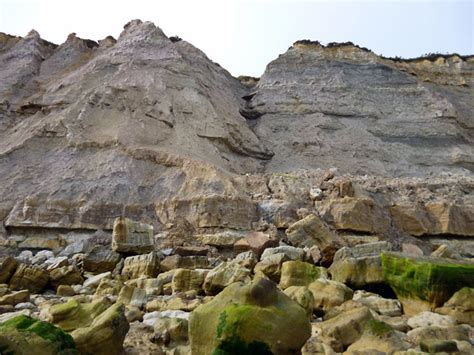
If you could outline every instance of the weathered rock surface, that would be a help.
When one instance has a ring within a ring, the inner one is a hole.
[[[455,56],[449,57],[441,63],[422,59],[412,62],[399,62],[383,59],[371,52],[357,47],[349,43],[325,47],[319,44],[302,41],[295,43],[288,51],[269,64],[249,100],[248,107],[258,116],[255,131],[259,137],[269,143],[269,147],[275,154],[266,168],[284,171],[294,170],[300,167],[309,168],[336,166],[343,171],[362,174],[368,173],[385,175],[426,174],[431,172],[472,170],[473,147],[472,143],[473,113],[472,100],[468,100],[472,87],[472,61]],[[438,67],[453,79],[449,85],[437,79]],[[407,73],[401,70],[405,65],[412,69]],[[424,75],[418,77],[419,69]]]

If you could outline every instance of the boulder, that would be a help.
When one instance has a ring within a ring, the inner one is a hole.
[[[84,280],[79,270],[74,266],[62,266],[64,267],[57,268],[53,270],[49,273],[51,285],[56,288],[60,285],[72,285],[83,284]]]
[[[440,353],[454,353],[459,351],[456,341],[448,340],[428,339],[420,341],[420,350],[427,353],[431,354]]]
[[[160,268],[163,272],[172,270],[180,268],[191,269],[204,269],[209,268],[209,259],[205,256],[189,256],[171,255],[173,256],[168,256],[163,259],[160,264]]]
[[[119,262],[121,258],[120,254],[114,251],[108,246],[99,245],[95,245],[88,253],[86,253],[83,259],[83,270],[95,273],[102,273],[114,270],[116,266]]]
[[[154,295],[158,295],[162,294],[163,289],[163,285],[171,283],[172,277],[175,272],[168,272],[159,274],[157,278],[140,278],[127,281],[126,282],[127,285],[136,287],[140,288],[144,290],[148,296]]]
[[[184,292],[188,291],[193,290],[199,293],[202,289],[203,282],[206,275],[206,271],[200,270],[176,269],[173,275],[172,282],[172,289],[173,293],[180,292]]]
[[[20,303],[29,301],[30,296],[30,292],[27,290],[22,290],[20,291],[14,291],[0,296],[0,305],[10,305],[14,306]]]
[[[128,279],[132,279],[142,277],[148,277],[152,278],[157,276],[160,270],[160,262],[158,257],[155,252],[148,253],[150,254],[132,256],[125,258],[123,267],[122,272],[122,276]]]
[[[450,201],[442,200],[426,202],[425,207],[430,219],[433,221],[433,225],[428,234],[436,235],[434,234],[445,234],[465,236],[474,236],[474,205],[470,204],[458,204]]]
[[[75,295],[76,293],[73,287],[69,285],[59,285],[56,291],[56,295],[62,297],[70,297]]]
[[[394,223],[397,228],[415,236],[420,236],[428,233],[431,228],[432,223],[427,214],[423,206],[408,202],[400,202],[393,205],[390,209],[391,215]]]
[[[10,319],[0,324],[0,353],[5,354],[30,355],[30,354],[41,355],[56,355],[77,354],[75,343],[72,337],[59,328],[49,323],[38,320],[24,315],[20,315]]]
[[[359,290],[354,292],[353,299],[355,301],[370,308],[372,310],[382,315],[389,316],[400,316],[402,313],[402,308],[401,304],[398,300],[394,299],[388,299],[384,298],[377,294],[361,290]]]
[[[327,278],[328,274],[327,270],[323,267],[318,267],[309,263],[304,262],[300,261],[287,261],[282,264],[280,281],[279,284],[283,290],[291,286],[308,286],[312,282],[320,278]]]
[[[7,284],[12,276],[15,272],[17,268],[18,264],[18,263],[13,257],[9,256],[7,256],[3,261],[0,266],[0,284]]]
[[[291,225],[286,231],[287,238],[293,246],[306,247],[318,246],[326,263],[330,263],[335,252],[340,248],[345,245],[345,241],[340,237],[329,229],[326,225],[320,218],[313,214],[310,214],[301,220]]]
[[[349,285],[358,288],[362,288],[368,285],[380,284],[384,282],[380,254],[384,251],[392,250],[391,244],[387,242],[375,242],[373,243],[363,244],[352,247],[345,247],[337,251],[334,257],[333,263],[329,268],[332,279]]]
[[[145,290],[140,288],[124,285],[120,291],[116,302],[126,305],[135,306],[133,307],[142,308],[146,304],[147,300],[147,295]]]
[[[373,319],[367,321],[364,326],[363,334],[360,338],[349,346],[346,351],[347,354],[374,353],[373,352],[385,354],[392,354],[398,351],[403,351],[410,348],[411,344],[405,340],[405,334],[395,331],[387,324],[377,320]]]
[[[206,294],[211,295],[217,294],[226,287],[235,282],[250,282],[250,270],[243,267],[234,261],[229,262],[224,262],[215,268],[209,271],[205,278],[203,285],[203,288]]]
[[[40,293],[44,289],[47,284],[49,280],[49,275],[46,271],[41,268],[37,266],[32,266],[24,264],[20,264],[13,275],[10,280],[10,288],[16,290],[28,289],[32,293]]]
[[[257,255],[258,259],[265,249],[278,246],[279,242],[277,238],[271,238],[269,235],[262,232],[249,232],[245,238],[238,241],[234,244],[233,248],[235,253],[238,253],[251,250]]]
[[[97,296],[104,296],[113,295],[118,296],[119,293],[123,286],[123,284],[121,281],[107,278],[102,278],[96,289],[95,294]]]
[[[154,251],[153,226],[147,224],[136,222],[124,217],[117,217],[114,222],[112,240],[112,250],[119,253],[134,254],[145,254]]]
[[[278,228],[288,228],[291,224],[295,223],[298,219],[296,212],[298,205],[282,200],[271,199],[269,200],[263,200],[258,203],[258,210],[261,217],[265,221],[274,225]]]
[[[175,347],[181,345],[186,345],[188,341],[188,319],[179,318],[161,317],[156,320],[153,326],[155,332],[154,337],[154,342],[165,346],[169,348]]]
[[[407,323],[412,329],[421,327],[436,326],[443,327],[447,327],[455,325],[456,321],[450,316],[442,315],[432,312],[427,311],[423,311],[414,316],[410,317],[407,322]]]
[[[193,311],[207,300],[203,298],[187,298],[181,295],[174,295],[172,296],[168,296],[160,297],[148,302],[146,305],[147,312],[161,311],[174,310],[179,310],[189,312]]]
[[[278,253],[267,256],[255,265],[254,270],[255,274],[262,274],[269,278],[277,283],[280,281],[281,271],[282,265],[284,262],[289,260],[287,256],[283,253]]]
[[[346,348],[361,338],[365,326],[367,322],[373,319],[369,308],[363,306],[349,310],[319,324],[321,340],[329,345],[337,352],[342,352],[344,348]]]
[[[305,251],[304,249],[291,246],[283,245],[285,246],[280,246],[272,248],[269,248],[265,249],[260,258],[262,260],[272,255],[281,253],[285,255],[287,258],[287,260],[297,260],[304,261],[305,257]]]
[[[314,304],[314,297],[312,292],[307,287],[303,286],[290,286],[284,290],[284,293],[306,310],[309,318],[313,314]]]
[[[233,248],[233,245],[240,240],[245,238],[247,234],[242,232],[230,231],[219,232],[221,233],[209,234],[200,234],[195,236],[196,240],[205,245],[215,247],[219,249],[229,249]]]
[[[451,316],[454,319],[459,323],[465,323],[474,326],[474,288],[465,287],[454,293],[450,299],[444,303],[442,307],[436,308],[435,312],[442,314]]]
[[[395,292],[398,298],[403,303],[404,312],[411,315],[424,310],[431,310],[442,305],[456,292],[465,287],[474,287],[474,264],[467,262],[457,261],[443,258],[421,257],[408,257],[399,253],[382,253],[382,259],[383,275],[385,280]]]
[[[442,340],[448,340],[471,341],[472,328],[468,325],[462,324],[464,325],[457,325],[445,327],[435,326],[431,326],[419,327],[407,332],[407,336],[411,342],[417,345],[423,340],[433,339]]]
[[[86,279],[83,284],[84,287],[93,288],[97,288],[104,279],[110,279],[111,275],[111,274],[110,270],[109,272],[106,272],[92,276]]]
[[[47,310],[46,319],[50,322],[69,332],[82,327],[86,327],[90,325],[96,317],[97,317],[109,307],[111,303],[107,303],[104,299],[99,299],[89,303],[80,303],[73,299],[72,299],[65,303],[53,305]]]
[[[347,197],[332,199],[324,202],[317,206],[321,215],[326,220],[333,224],[336,229],[341,230],[348,230],[360,232],[377,233],[386,231],[389,225],[389,219],[385,217],[381,208],[370,198],[359,198]]]
[[[93,354],[100,355],[119,354],[123,353],[123,343],[126,335],[129,329],[129,324],[125,316],[125,308],[121,303],[116,303],[96,317],[89,326],[76,329],[71,334],[76,344],[78,351],[83,354]]]
[[[186,256],[207,256],[211,249],[207,246],[177,246],[174,251],[177,255],[185,257]]]
[[[311,334],[311,327],[305,310],[278,289],[274,283],[265,279],[258,279],[249,284],[235,283],[229,286],[210,302],[199,307],[191,313],[189,324],[189,333],[191,352],[195,354],[230,353],[237,354],[285,354],[298,353]]]
[[[346,301],[352,299],[353,291],[348,287],[342,283],[336,281],[324,279],[319,279],[314,281],[308,285],[308,289],[312,292],[314,299],[314,311],[319,314],[325,313],[335,307],[340,305]]]
[[[238,264],[250,270],[253,270],[258,260],[254,252],[252,251],[248,251],[237,254],[234,259]]]

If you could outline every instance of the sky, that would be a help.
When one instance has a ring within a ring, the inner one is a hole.
[[[409,58],[433,52],[447,53],[474,54],[473,32],[474,0],[415,1],[401,0],[395,1],[375,0],[371,1],[313,0],[175,0],[171,1],[151,0],[83,0],[79,1],[57,0],[0,0],[0,32],[23,36],[33,29],[37,30],[44,39],[59,44],[65,41],[69,33],[75,32],[81,38],[98,40],[110,35],[117,38],[124,26],[129,20],[138,18],[144,21],[152,21],[169,36],[177,35],[204,51],[208,57],[228,70],[235,76],[244,75],[260,76],[268,63],[286,51],[296,40],[305,39],[318,40],[322,43],[351,41],[384,56]]]

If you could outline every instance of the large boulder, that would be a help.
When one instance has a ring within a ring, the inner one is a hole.
[[[327,270],[323,267],[318,267],[309,263],[300,261],[287,261],[282,264],[281,274],[280,281],[279,285],[283,290],[291,286],[308,286],[312,282],[320,278],[327,278],[328,276]]]
[[[287,354],[298,353],[311,333],[311,327],[305,310],[283,293],[277,289],[276,284],[266,279],[258,279],[249,284],[235,283],[229,286],[210,302],[197,308],[190,316],[189,331],[191,350],[193,354],[215,354],[219,353],[246,354]]]
[[[81,354],[107,355],[110,354],[121,354],[123,351],[123,345],[124,339],[129,329],[129,324],[125,316],[125,307],[120,303],[116,303],[103,312],[97,317],[92,322],[89,326],[74,330],[71,334],[76,344],[77,348]]]
[[[145,254],[153,251],[154,247],[153,230],[153,226],[143,223],[136,222],[124,217],[117,217],[114,222],[112,240],[112,249],[117,252],[131,254]]]
[[[247,269],[241,266],[237,263],[233,261],[229,262],[224,262],[215,268],[209,271],[204,279],[203,288],[206,293],[210,295],[217,294],[226,287],[235,282],[241,281],[244,282],[248,282],[251,280],[250,275],[250,270]]]
[[[259,257],[263,252],[266,248],[275,247],[279,245],[279,240],[275,238],[271,238],[269,235],[262,232],[251,232],[243,239],[241,239],[234,244],[233,248],[235,253],[239,253],[245,251],[251,250]]]
[[[307,287],[303,286],[290,286],[284,290],[284,293],[299,304],[299,305],[305,309],[309,317],[313,314],[314,304],[314,297],[312,292]]]
[[[116,266],[119,262],[121,258],[120,254],[114,251],[108,246],[99,245],[95,245],[88,253],[86,253],[83,259],[83,269],[90,272],[97,273],[102,273],[114,270]]]
[[[124,265],[122,270],[122,274],[125,278],[132,279],[142,277],[148,277],[152,278],[157,276],[160,270],[160,262],[158,257],[154,251],[148,254],[132,256],[125,258]]]
[[[380,284],[384,282],[382,270],[380,254],[384,251],[388,251],[392,249],[391,243],[385,242],[375,242],[355,246],[351,248],[345,247],[337,251],[334,257],[333,264],[329,267],[329,271],[333,279],[357,288],[362,288],[368,285]]]
[[[342,313],[334,317],[319,324],[321,340],[331,346],[335,351],[340,352],[345,348],[360,339],[363,333],[365,325],[369,321],[374,319],[368,307],[361,306]]]
[[[72,331],[81,327],[88,327],[93,321],[93,320],[106,310],[111,305],[102,299],[99,299],[90,303],[80,303],[73,299],[72,299],[67,302],[62,304],[57,304],[50,307],[47,312],[46,317],[48,321],[60,327],[66,331]]]
[[[275,282],[278,283],[280,279],[281,275],[281,269],[284,262],[289,260],[288,256],[283,253],[272,254],[267,256],[255,265],[254,269],[255,275],[262,274],[269,278]]]
[[[30,294],[28,290],[22,290],[20,291],[15,291],[2,295],[0,295],[0,306],[5,305],[10,305],[14,306],[19,303],[28,302],[30,297]]]
[[[64,266],[53,270],[49,273],[50,277],[50,282],[52,286],[56,288],[60,285],[72,285],[81,284],[85,281],[80,272],[76,267],[71,265],[72,266]]]
[[[381,208],[377,205],[373,199],[367,198],[346,197],[333,199],[322,202],[318,207],[322,216],[328,221],[332,223],[337,230],[347,230],[360,232],[375,233],[386,231],[389,225],[389,219],[385,217]]]
[[[452,260],[443,258],[421,257],[408,257],[399,253],[382,253],[382,259],[383,275],[385,280],[397,294],[398,299],[402,302],[405,313],[410,314],[415,314],[424,310],[431,310],[442,305],[456,292],[465,287],[474,287],[474,264],[472,263]]]
[[[0,353],[4,354],[27,355],[33,354],[38,355],[71,355],[78,354],[73,338],[68,334],[59,328],[49,323],[37,320],[24,315],[20,315],[10,319],[0,324]]]
[[[353,295],[353,291],[348,287],[342,283],[332,280],[323,279],[316,280],[308,285],[308,288],[312,293],[314,297],[314,311],[319,314],[325,313],[334,308],[338,306],[351,299]]]
[[[394,299],[388,299],[384,298],[377,294],[361,290],[357,290],[353,296],[353,300],[359,303],[368,307],[372,310],[382,315],[394,317],[395,316],[400,316],[402,313],[402,308],[401,304],[398,300]]]
[[[199,292],[202,288],[203,283],[206,275],[206,271],[201,270],[176,269],[173,275],[172,282],[172,289],[173,293],[191,291],[191,290]]]
[[[32,293],[40,293],[44,289],[47,284],[49,280],[49,275],[46,271],[41,268],[37,266],[32,266],[24,264],[20,264],[13,275],[10,280],[10,288],[17,290],[28,289]]]
[[[327,226],[320,218],[313,214],[310,214],[301,220],[293,224],[286,230],[286,234],[289,241],[295,246],[307,247],[318,246],[322,253],[328,261],[332,260],[332,257],[338,249],[345,245],[344,240],[331,231]]]

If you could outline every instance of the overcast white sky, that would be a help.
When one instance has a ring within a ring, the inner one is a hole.
[[[415,1],[379,1],[263,0],[177,0],[171,1],[149,0],[117,0],[113,1],[95,0],[0,0],[0,32],[23,36],[34,27],[43,38],[59,44],[63,42],[69,33],[76,32],[79,37],[98,40],[108,35],[118,36],[126,22],[136,18],[152,21],[169,36],[177,35],[201,49],[212,59],[227,69],[234,75],[247,75],[260,76],[269,62],[285,51],[297,39],[319,40],[323,43],[331,42],[351,41],[386,56],[414,57],[429,52],[457,52],[461,54],[474,54],[473,31],[473,0]]]

